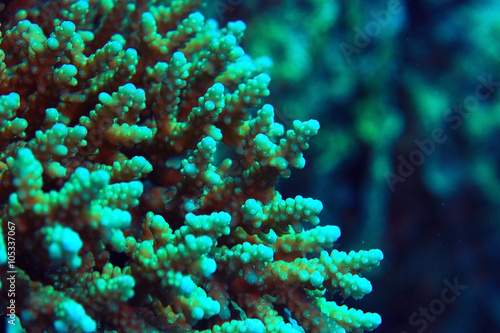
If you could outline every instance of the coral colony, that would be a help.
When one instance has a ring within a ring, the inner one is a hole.
[[[203,1],[122,0],[17,0],[2,4],[0,52],[0,269],[1,275],[0,304],[8,326],[19,325],[29,332],[359,332],[375,330],[381,323],[380,315],[349,308],[326,299],[333,293],[358,299],[371,292],[373,286],[361,274],[378,265],[384,255],[379,249],[346,253],[331,249],[341,233],[337,226],[319,226],[322,202],[300,196],[284,199],[275,188],[280,178],[288,178],[292,168],[304,168],[308,140],[320,130],[318,120],[294,121],[290,129],[274,121],[273,107],[260,101],[269,94],[270,77],[264,72],[270,61],[250,58],[239,45],[245,30],[243,21],[231,22],[222,28],[196,11]]]

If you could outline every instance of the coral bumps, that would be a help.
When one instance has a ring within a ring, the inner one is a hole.
[[[319,129],[317,120],[295,121],[289,130],[274,121],[273,106],[260,102],[268,93],[267,59],[252,59],[238,46],[246,26],[241,20],[222,28],[196,11],[202,1],[62,0],[47,1],[19,0],[2,7],[0,53],[0,232],[1,305],[12,326],[18,320],[28,332],[323,332],[370,332],[382,322],[379,315],[346,308],[326,299],[324,294],[339,292],[344,297],[360,298],[371,291],[371,284],[361,273],[378,265],[383,256],[380,250],[344,253],[331,249],[341,232],[336,226],[318,226],[322,202],[308,197],[283,198],[275,188],[279,179],[289,177],[291,169],[305,167],[303,152]],[[5,278],[13,275],[14,285]]]

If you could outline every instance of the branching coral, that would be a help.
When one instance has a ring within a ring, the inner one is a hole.
[[[238,45],[246,28],[244,22],[233,22],[222,28],[196,11],[201,1],[62,0],[42,2],[25,0],[3,7],[0,48],[0,198],[1,218],[0,269],[3,278],[16,271],[15,309],[5,312],[17,316],[29,332],[53,331],[58,332],[298,332],[285,314],[286,309],[306,332],[358,332],[375,329],[382,321],[377,314],[360,312],[325,300],[326,291],[357,299],[372,291],[371,283],[360,275],[380,263],[382,251],[327,252],[341,234],[336,226],[318,226],[322,202],[300,196],[285,199],[274,189],[279,179],[289,177],[291,168],[303,168],[309,139],[320,130],[317,120],[294,121],[290,130],[275,122],[272,105],[261,105],[261,99],[269,94],[265,59],[251,59]],[[2,279],[1,299],[2,308],[12,302],[7,281]],[[15,259],[8,256],[15,247]]]

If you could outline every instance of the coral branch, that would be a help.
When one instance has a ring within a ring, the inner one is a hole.
[[[294,121],[289,130],[274,120],[274,107],[261,101],[269,94],[270,76],[264,72],[266,59],[254,60],[239,46],[246,27],[242,21],[232,22],[224,29],[195,10],[201,1],[64,0],[40,1],[12,1],[2,14],[0,48],[0,271],[3,278],[11,270],[18,271],[15,312],[27,332],[105,332],[298,332],[297,325],[307,332],[358,332],[375,329],[381,322],[377,315],[358,312],[325,300],[324,293],[340,291],[343,296],[358,299],[371,291],[371,284],[361,274],[378,265],[383,256],[380,250],[345,253],[331,249],[341,233],[336,226],[320,226],[321,201],[300,196],[285,199],[274,189],[280,179],[289,177],[293,168],[305,168],[304,152],[319,129],[318,120]],[[2,281],[0,295],[2,310],[9,301],[7,282]],[[15,261],[10,254],[11,234],[15,234]]]

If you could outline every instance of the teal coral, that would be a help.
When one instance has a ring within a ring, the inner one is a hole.
[[[298,332],[280,311],[285,308],[306,332],[358,332],[375,329],[381,322],[380,316],[351,309],[325,300],[326,291],[357,299],[371,292],[372,286],[362,273],[378,265],[383,256],[380,250],[353,252],[328,251],[341,234],[335,226],[319,226],[322,202],[300,196],[284,199],[275,187],[280,178],[289,178],[291,168],[305,168],[303,152],[319,129],[317,120],[294,121],[290,130],[275,122],[273,106],[260,103],[269,93],[265,59],[250,59],[239,45],[246,27],[242,21],[229,23],[224,29],[195,11],[202,1],[67,0],[41,3],[26,0],[4,7],[0,56],[0,192],[1,215],[0,270],[5,277],[11,262],[6,255],[7,220],[16,223],[16,312],[27,331],[90,332],[94,330],[124,332]],[[6,282],[2,281],[0,304],[8,304]],[[114,258],[120,254],[126,258],[124,265]]]

